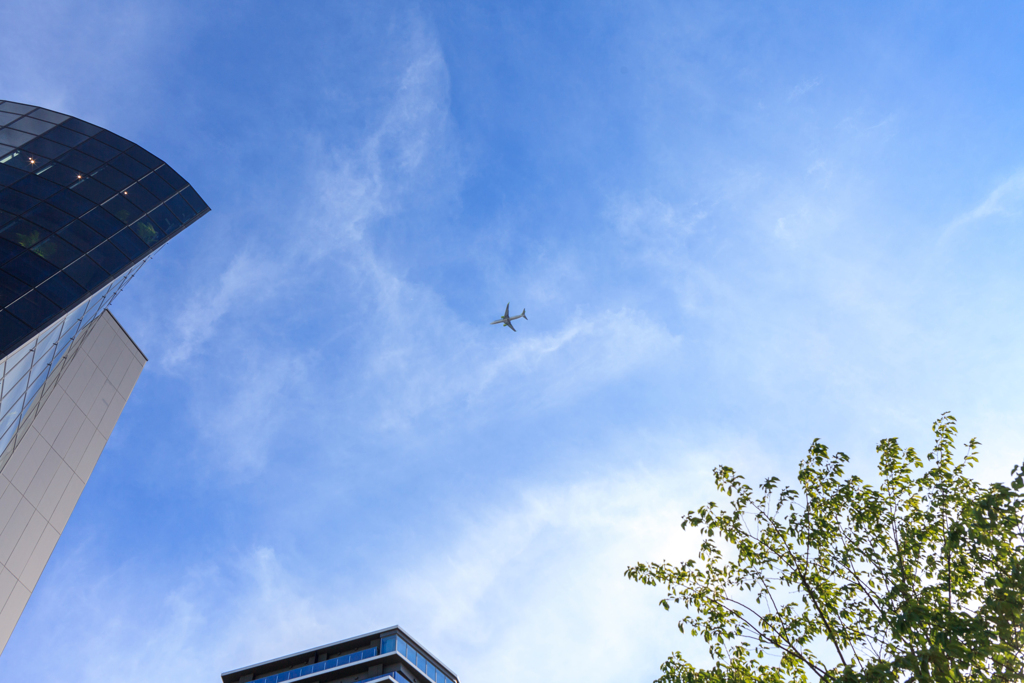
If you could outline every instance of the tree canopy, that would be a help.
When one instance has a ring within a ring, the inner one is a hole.
[[[797,488],[782,486],[775,476],[752,489],[730,466],[714,469],[716,487],[730,499],[726,508],[711,502],[685,516],[681,527],[697,529],[701,536],[699,556],[680,563],[641,563],[627,569],[626,577],[668,590],[660,603],[667,611],[674,603],[686,608],[678,629],[707,642],[713,666],[700,670],[676,652],[664,663],[658,683],[719,683],[808,681],[943,683],[957,681],[1024,681],[1024,470],[1014,466],[1009,484],[982,485],[966,474],[976,461],[979,443],[972,438],[961,457],[955,452],[956,419],[946,413],[932,425],[936,443],[925,459],[893,438],[878,444],[880,484],[873,486],[845,473],[849,458],[815,440],[800,465]]]

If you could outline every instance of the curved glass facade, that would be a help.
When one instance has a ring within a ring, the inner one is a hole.
[[[147,258],[165,242],[210,210],[198,193],[166,163],[140,147],[104,129],[70,116],[38,107],[0,100],[0,358],[6,357]]]

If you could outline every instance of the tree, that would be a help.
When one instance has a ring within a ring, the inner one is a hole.
[[[674,603],[687,608],[678,629],[707,641],[714,667],[698,670],[677,651],[664,663],[658,683],[719,683],[808,681],[941,683],[1024,680],[1024,467],[1014,467],[1009,485],[982,486],[964,473],[977,461],[978,441],[971,439],[962,458],[955,454],[956,419],[946,413],[934,423],[935,445],[924,462],[912,448],[902,448],[894,437],[878,443],[880,486],[870,486],[857,476],[845,477],[848,456],[814,440],[799,468],[798,488],[781,487],[778,478],[768,478],[755,490],[729,466],[714,469],[717,488],[731,500],[725,509],[712,502],[685,516],[681,527],[698,529],[702,539],[698,558],[679,563],[641,563],[627,569],[626,577],[668,590],[660,604],[667,610]]]

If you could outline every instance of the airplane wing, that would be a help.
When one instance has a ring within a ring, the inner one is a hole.
[[[516,331],[511,322],[506,321],[506,323],[514,332]]]
[[[504,316],[506,318],[510,317],[509,316],[509,311],[510,301],[508,305],[507,303],[506,310]]]

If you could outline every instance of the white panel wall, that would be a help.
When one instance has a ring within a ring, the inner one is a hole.
[[[83,489],[147,360],[110,313],[104,310],[75,341],[38,395],[37,402],[19,429],[17,443],[0,471],[0,648],[2,652]]]

